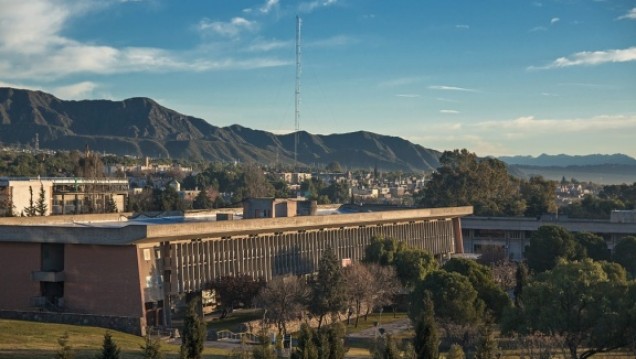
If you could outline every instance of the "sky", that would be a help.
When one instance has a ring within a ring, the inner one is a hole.
[[[636,158],[636,0],[617,0],[184,0],[0,0],[0,86],[44,90],[66,100],[148,97],[180,113],[201,118],[216,126],[240,125],[281,134],[295,129],[296,17],[301,17],[300,129],[317,134],[345,133],[362,130],[399,137],[439,151],[465,148],[481,156],[559,154],[624,153]]]

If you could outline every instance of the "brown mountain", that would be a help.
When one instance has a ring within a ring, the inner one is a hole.
[[[184,115],[162,106],[149,98],[133,98],[122,101],[97,100],[65,101],[43,92],[0,87],[0,142],[7,144],[31,144],[38,133],[41,148],[72,150],[83,149],[87,144],[92,150],[129,155],[231,161],[254,161],[265,164],[293,162],[294,134],[279,135],[235,125],[227,127],[216,127],[202,119]],[[385,136],[363,131],[342,134],[314,135],[303,131],[299,133],[298,160],[307,165],[319,164],[323,165],[336,161],[349,168],[371,168],[375,166],[385,170],[430,171],[438,166],[440,153],[412,143],[398,137]]]

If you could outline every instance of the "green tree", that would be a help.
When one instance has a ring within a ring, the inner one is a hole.
[[[484,324],[480,326],[479,334],[479,338],[476,347],[474,358],[477,359],[495,359],[499,357],[498,352],[499,350],[492,326],[493,326],[491,322],[487,320]]]
[[[518,262],[515,274],[515,286],[513,291],[515,307],[521,307],[523,302],[522,295],[523,297],[523,289],[527,284],[529,275],[527,265],[523,262]]]
[[[44,189],[42,183],[41,186],[38,199],[35,205],[35,213],[39,216],[45,216],[48,206],[46,200],[45,190]]]
[[[420,249],[406,248],[402,250],[399,250],[394,256],[394,263],[397,275],[402,284],[406,288],[412,288],[428,274],[437,268],[437,262],[431,253]]]
[[[69,337],[68,332],[66,332],[60,337],[59,337],[57,341],[60,348],[59,349],[56,353],[55,356],[56,359],[71,359],[75,358],[75,353],[74,351],[68,342],[69,341]]]
[[[592,233],[586,232],[580,232],[575,234],[575,238],[577,242],[584,250],[586,256],[596,261],[606,261],[610,259],[610,252],[605,241],[602,237]]]
[[[193,208],[196,209],[208,209],[213,208],[214,202],[209,197],[207,191],[205,187],[203,187],[199,193],[198,193],[193,202]]]
[[[376,263],[385,266],[394,264],[395,257],[398,252],[403,250],[405,246],[403,242],[400,242],[393,238],[380,236],[375,236],[371,238],[370,244],[365,247],[365,256],[364,261],[368,263]]]
[[[158,337],[154,339],[149,336],[148,332],[144,337],[144,344],[140,346],[142,353],[144,359],[162,359],[163,355],[161,351],[161,343]]]
[[[561,262],[553,269],[537,276],[524,288],[523,301],[524,306],[517,318],[522,321],[517,330],[524,332],[538,332],[548,335],[558,335],[563,337],[572,359],[584,359],[598,353],[606,352],[631,345],[635,331],[636,321],[634,301],[634,282],[627,282],[625,273],[619,267],[606,265],[586,259],[580,262]]]
[[[370,352],[373,359],[401,359],[402,357],[400,349],[398,347],[396,339],[389,334],[377,337],[374,341],[373,345],[369,349]]]
[[[243,275],[231,276],[224,276],[217,279],[212,285],[218,295],[223,306],[230,309],[234,308],[242,304],[243,306],[250,307],[254,298],[258,295],[259,291],[266,285],[265,281],[261,279],[255,281],[250,275],[244,274]]]
[[[557,209],[556,199],[556,182],[547,180],[540,176],[533,176],[526,182],[522,182],[520,186],[521,195],[526,204],[525,216],[533,217],[537,217],[547,213],[556,213]]]
[[[328,343],[325,349],[323,344],[319,346],[319,357],[330,359],[343,359],[347,351],[344,342],[346,331],[344,325],[340,321],[328,326],[320,328],[318,332],[322,332],[323,339],[321,343]]]
[[[297,344],[294,350],[291,355],[291,359],[318,359],[318,349],[316,343],[316,336],[314,331],[307,323],[303,323],[300,328],[300,332],[298,338]]]
[[[445,151],[440,158],[440,166],[427,183],[420,206],[429,207],[473,206],[476,215],[487,216],[496,216],[507,215],[514,216],[523,214],[525,204],[518,192],[519,185],[518,181],[509,175],[505,163],[496,159],[490,158],[479,159],[475,154],[464,150]]]
[[[434,304],[430,292],[426,291],[424,295],[423,304],[423,311],[415,323],[415,335],[413,339],[413,344],[415,353],[417,359],[435,359],[439,357],[439,348],[440,340],[435,320]]]
[[[558,262],[560,258],[569,260],[576,259],[581,256],[581,249],[571,233],[562,227],[553,225],[546,225],[541,227],[531,236],[529,245],[525,249],[525,256],[527,260],[528,268],[532,271],[539,273],[553,268]]]
[[[200,317],[197,309],[200,304],[200,300],[198,297],[190,298],[183,323],[183,327],[181,335],[180,357],[183,359],[201,359],[205,340],[207,333],[205,322]]]
[[[508,296],[494,281],[490,268],[480,264],[473,260],[458,258],[453,258],[444,264],[443,269],[449,272],[456,272],[461,274],[468,278],[474,288],[477,290],[478,296],[486,305],[486,309],[492,312],[499,319],[503,311],[511,304]]]
[[[327,165],[325,169],[330,172],[341,173],[343,172],[340,163],[337,161],[332,161]]]
[[[312,314],[318,317],[318,326],[319,329],[326,314],[336,315],[345,308],[347,299],[346,294],[344,277],[342,271],[340,262],[332,249],[329,246],[322,254],[318,267],[318,272],[315,279],[311,283],[311,295],[309,303],[309,309]]]
[[[432,298],[435,308],[435,313],[436,317],[444,321],[455,324],[472,324],[478,321],[483,313],[484,309],[484,303],[478,298],[478,294],[468,279],[464,276],[458,273],[452,273],[442,270],[436,270],[431,273],[421,282],[416,286],[411,296],[411,307],[409,313],[411,320],[416,320],[425,309],[423,302],[424,294],[427,290],[432,294]]]
[[[103,342],[102,349],[101,353],[96,356],[97,359],[120,359],[120,349],[114,341],[110,332],[107,331],[104,336]]]
[[[118,211],[118,209],[113,196],[111,193],[110,195],[106,197],[105,208],[105,212],[108,213],[117,213]]]
[[[36,213],[36,209],[33,198],[33,190],[31,186],[29,186],[29,206],[25,207],[23,211],[26,216],[31,217],[35,216],[37,212]]]
[[[628,236],[623,238],[615,245],[613,259],[615,262],[620,264],[631,274],[632,278],[636,278],[636,237],[632,236]]]

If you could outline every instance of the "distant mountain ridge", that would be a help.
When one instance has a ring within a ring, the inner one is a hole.
[[[602,154],[580,155],[570,155],[562,154],[554,155],[542,154],[537,157],[527,156],[502,156],[497,158],[510,165],[529,166],[554,167],[583,166],[621,165],[636,165],[636,159],[624,154],[616,154],[606,155]]]
[[[227,161],[253,161],[265,164],[283,163],[292,164],[294,157],[294,134],[278,135],[237,125],[217,127],[200,118],[184,115],[162,106],[150,98],[132,98],[121,101],[97,100],[66,101],[44,92],[0,87],[0,142],[7,144],[32,144],[37,133],[40,147],[59,150],[82,150],[87,144],[92,150],[127,155]],[[306,165],[325,164],[335,161],[348,168],[377,168],[385,170],[431,171],[439,166],[440,152],[417,145],[398,137],[386,136],[363,131],[342,134],[316,135],[300,131],[298,146],[298,161]]]

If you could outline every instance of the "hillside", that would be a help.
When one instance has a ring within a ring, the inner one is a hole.
[[[148,98],[133,98],[121,101],[97,100],[65,101],[43,92],[0,87],[0,143],[21,145],[32,144],[37,133],[41,148],[70,150],[83,149],[88,145],[93,150],[125,155],[232,161],[253,161],[265,164],[283,163],[292,164],[294,156],[294,134],[277,135],[264,131],[251,129],[236,125],[225,127],[217,127],[200,118],[184,115],[167,108]],[[381,170],[432,171],[438,166],[440,153],[399,138],[361,131],[350,133],[326,135],[316,135],[305,132],[299,132],[298,161],[306,165],[325,165],[335,160],[347,168],[372,168],[376,166]]]

